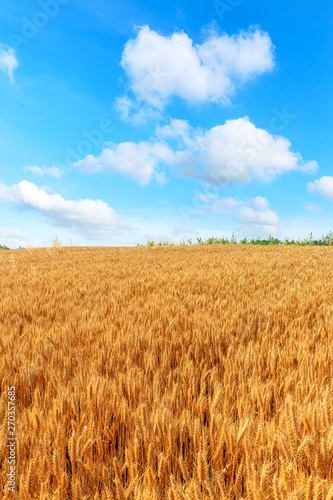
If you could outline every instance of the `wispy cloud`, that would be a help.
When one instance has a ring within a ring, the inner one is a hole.
[[[268,209],[260,210],[245,206],[240,208],[238,213],[235,219],[238,222],[249,224],[276,225],[279,222],[279,218],[276,212]]]
[[[6,73],[12,83],[14,83],[14,71],[19,65],[16,55],[15,50],[11,47],[6,45],[0,44],[0,70]]]
[[[201,204],[205,207],[196,213],[203,213],[207,212],[216,213],[226,213],[231,210],[233,210],[242,204],[242,202],[236,200],[230,197],[223,198],[219,198],[216,194],[208,193],[210,194],[200,194],[196,197],[195,204]]]
[[[118,113],[123,121],[129,122],[134,125],[138,125],[145,124],[152,121],[158,121],[162,119],[162,115],[161,112],[151,107],[141,103],[138,103],[135,99],[131,99],[127,96],[122,96],[115,99],[115,109]]]
[[[212,213],[222,213],[224,214],[232,212],[234,213],[234,220],[239,223],[271,226],[276,226],[279,222],[279,218],[276,212],[268,208],[269,204],[268,200],[259,196],[246,201],[242,201],[236,200],[230,197],[224,198],[219,198],[215,193],[209,193],[205,194],[200,194],[196,197],[195,204],[202,203],[202,208],[196,212],[197,214]]]
[[[317,214],[321,212],[322,210],[320,206],[312,203],[307,203],[304,207],[306,210],[315,214]]]
[[[33,165],[31,166],[26,166],[24,170],[26,171],[30,171],[33,175],[41,177],[43,177],[46,175],[55,178],[59,180],[61,179],[65,172],[61,169],[57,167],[44,167],[46,166],[41,167]]]
[[[5,226],[0,226],[0,237],[3,238],[7,239],[10,238],[10,239],[15,238],[15,239],[19,238],[23,238],[23,233],[19,230],[13,228],[3,227]]]

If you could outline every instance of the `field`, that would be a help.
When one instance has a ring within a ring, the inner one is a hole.
[[[269,500],[333,500],[333,340],[333,248],[329,246],[256,246],[240,245],[156,246],[125,248],[54,247],[1,252],[0,357],[1,394],[0,399],[0,490],[3,499],[182,500],[226,499]],[[8,386],[15,394],[15,493],[8,491]]]

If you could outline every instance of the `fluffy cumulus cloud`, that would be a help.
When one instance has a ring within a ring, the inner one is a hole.
[[[16,57],[15,50],[11,47],[1,44],[0,45],[0,70],[1,70],[6,73],[11,81],[12,82],[14,82],[14,71],[18,66],[18,61]]]
[[[33,175],[41,177],[43,177],[46,175],[57,179],[60,180],[64,174],[63,170],[57,167],[41,167],[33,165],[31,166],[26,166],[25,169],[26,171],[30,171]]]
[[[130,87],[138,102],[143,102],[155,108],[162,108],[172,96],[177,96],[191,103],[201,103],[208,102],[227,103],[237,87],[259,75],[269,71],[274,67],[274,47],[269,35],[259,29],[253,29],[243,30],[234,35],[211,33],[202,44],[194,44],[192,39],[184,32],[174,33],[170,36],[164,36],[145,26],[139,29],[134,39],[129,40],[126,44],[122,55],[121,64],[125,71],[130,83]]]
[[[268,200],[262,197],[258,196],[245,202],[236,200],[230,197],[224,198],[220,198],[214,193],[201,193],[196,197],[195,204],[196,206],[201,205],[200,209],[196,212],[197,214],[212,213],[222,213],[224,214],[233,212],[235,221],[240,223],[269,226],[276,226],[279,222],[279,218],[276,212],[268,208],[269,204]]]
[[[289,140],[281,136],[273,135],[263,129],[258,128],[246,117],[233,120],[227,120],[224,125],[220,125],[204,132],[194,132],[197,144],[185,155],[179,155],[179,163],[184,165],[188,172],[189,166],[195,165],[195,176],[200,176],[205,180],[221,185],[236,182],[244,183],[249,182],[253,179],[266,182],[272,181],[277,175],[296,170],[307,171],[308,168],[312,173],[315,162],[304,162],[300,154],[291,151],[291,144]]]
[[[309,192],[313,193],[314,192],[318,192],[325,198],[329,200],[333,201],[333,177],[331,176],[324,176],[314,181],[307,184],[307,188]]]
[[[265,182],[269,182],[279,175],[291,171],[312,172],[318,168],[316,161],[304,162],[300,154],[292,151],[290,141],[282,136],[273,135],[265,130],[257,128],[246,116],[235,120],[228,120],[223,124],[208,130],[194,129],[184,120],[173,120],[167,125],[157,128],[155,137],[149,141],[137,143],[129,142],[111,145],[98,156],[89,155],[73,165],[84,171],[91,172],[117,172],[128,176],[145,186],[154,176],[163,183],[163,167],[171,166],[178,176],[197,179],[218,187],[233,183],[247,183],[254,179]]]
[[[129,177],[140,184],[143,185],[147,184],[151,179],[153,175],[159,183],[164,183],[164,175],[159,170],[162,165],[173,163],[173,151],[165,144],[161,142],[141,142],[137,143],[131,142],[125,142],[117,145],[111,145],[107,148],[98,156],[89,155],[81,161],[74,163],[73,166],[88,172],[105,172],[109,171],[119,173]]]
[[[0,184],[0,201],[11,203],[24,208],[32,209],[44,215],[47,221],[56,226],[66,227],[78,232],[93,240],[109,238],[114,234],[118,234],[120,230],[130,228],[129,224],[120,216],[116,214],[113,208],[103,201],[87,199],[81,200],[67,200],[58,194],[49,194],[43,189],[30,182],[24,180],[10,187]]]

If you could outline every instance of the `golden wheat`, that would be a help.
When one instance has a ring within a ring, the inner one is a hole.
[[[51,248],[19,250],[9,254],[1,252],[0,357],[1,394],[0,399],[0,496],[5,499],[12,498],[7,489],[8,460],[7,439],[7,386],[16,386],[17,499],[168,500],[247,500],[266,499],[333,500],[333,400],[332,247],[272,247],[220,246],[128,248],[63,248],[56,237]]]

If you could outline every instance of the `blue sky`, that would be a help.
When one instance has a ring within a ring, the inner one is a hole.
[[[252,0],[221,0],[209,2],[162,2],[59,0],[13,0],[0,8],[0,243],[15,248],[21,245],[46,246],[56,234],[63,244],[100,245],[133,245],[148,239],[177,241],[185,237],[230,236],[233,231],[237,237],[306,237],[311,231],[316,238],[333,229],[333,184],[330,141],[332,109],[332,88],[333,8],[326,2],[272,0],[268,4]]]

